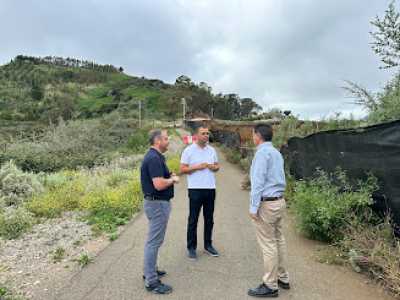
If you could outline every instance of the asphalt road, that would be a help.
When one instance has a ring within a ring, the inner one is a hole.
[[[162,299],[247,299],[251,299],[247,295],[247,289],[261,283],[263,265],[260,250],[257,244],[254,230],[247,213],[248,203],[248,192],[240,190],[240,181],[243,176],[237,167],[228,163],[221,157],[221,170],[217,176],[217,193],[214,234],[214,244],[221,254],[218,258],[208,256],[202,250],[202,220],[199,224],[199,257],[197,261],[192,261],[187,258],[185,245],[188,204],[185,179],[177,187],[165,243],[161,249],[159,260],[160,267],[169,273],[162,281],[173,286],[174,290],[170,295],[157,296],[146,291],[143,286],[142,273],[143,248],[147,229],[147,221],[144,213],[137,216],[118,239],[100,253],[93,263],[74,276],[71,281],[60,290],[51,292],[45,299],[70,300],[95,300]],[[318,263],[314,257],[317,244],[302,237],[296,230],[289,218],[286,227],[286,236],[288,243],[289,261],[292,289],[288,291],[281,290],[279,299],[314,300],[388,300],[393,298],[385,294],[376,285],[368,283],[365,277],[345,268]]]

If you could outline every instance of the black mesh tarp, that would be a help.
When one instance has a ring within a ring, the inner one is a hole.
[[[288,146],[284,151],[290,171],[297,179],[303,178],[312,177],[317,167],[329,172],[334,172],[337,167],[344,169],[351,180],[365,179],[368,172],[372,172],[379,180],[380,190],[374,195],[375,203],[375,208],[380,209],[389,208],[393,215],[394,220],[397,225],[400,225],[400,120],[368,127],[354,129],[329,131],[317,133],[303,138],[291,138],[288,142]]]

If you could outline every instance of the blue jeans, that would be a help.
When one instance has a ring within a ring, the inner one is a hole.
[[[164,240],[165,235],[170,213],[171,209],[170,202],[168,201],[152,200],[153,201],[145,200],[144,203],[144,210],[149,222],[149,228],[148,232],[147,239],[144,250],[144,276],[146,277],[145,284],[150,285],[158,280],[157,271],[157,264],[158,252]]]

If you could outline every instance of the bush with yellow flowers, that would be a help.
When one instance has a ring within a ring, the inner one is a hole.
[[[45,192],[34,197],[27,203],[27,209],[38,217],[51,218],[60,216],[63,212],[68,211],[78,210],[87,212],[87,218],[90,224],[94,226],[95,230],[103,232],[114,232],[119,225],[126,224],[130,219],[134,213],[138,211],[142,202],[142,194],[140,186],[139,173],[137,169],[131,170],[116,168],[99,167],[90,170],[86,169],[79,171],[62,171],[59,175],[51,174],[47,181],[49,184]],[[55,180],[55,178],[63,178],[63,180]],[[54,184],[54,180],[58,183]]]

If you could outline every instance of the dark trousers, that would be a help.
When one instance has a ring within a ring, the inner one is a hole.
[[[211,246],[212,244],[212,232],[214,223],[213,216],[214,212],[215,198],[216,194],[215,189],[189,189],[190,210],[188,219],[187,240],[187,249],[197,249],[197,228],[198,220],[201,208],[203,208],[204,224],[204,247]]]

